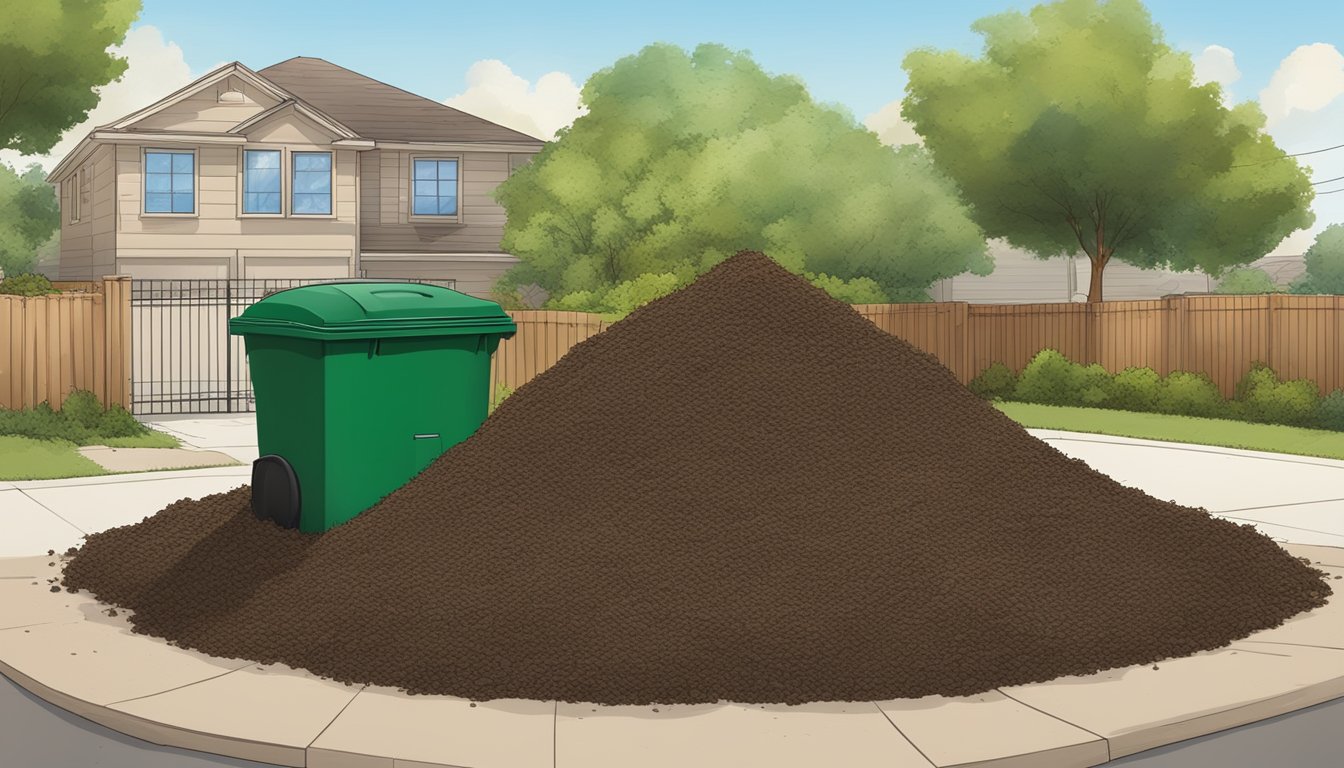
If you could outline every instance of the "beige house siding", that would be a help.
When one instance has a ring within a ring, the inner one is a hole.
[[[109,145],[102,145],[93,152],[91,160],[92,178],[90,186],[92,267],[90,278],[96,278],[116,273],[116,193],[115,148]]]
[[[316,59],[295,58],[265,70],[277,79],[256,75],[236,62],[219,68],[197,82],[117,122],[100,127],[59,164],[49,179],[82,178],[80,220],[68,222],[70,186],[63,186],[59,276],[86,280],[117,272],[137,277],[347,277],[363,274],[362,253],[372,257],[372,274],[454,279],[483,295],[514,260],[499,252],[506,214],[491,195],[510,172],[544,145],[541,141]],[[195,158],[195,210],[187,214],[146,214],[143,210],[144,154],[147,149],[191,151]],[[419,156],[450,156],[459,159],[458,214],[452,222],[411,213],[411,158]],[[242,214],[242,161],[245,148],[276,149],[284,153],[281,214]],[[293,152],[332,152],[332,213],[328,217],[292,214]]]
[[[347,278],[351,276],[351,251],[293,250],[281,252],[249,249],[239,250],[238,255],[242,270],[241,277],[251,279],[274,278],[299,278],[306,279]]]
[[[466,152],[440,153],[385,150],[362,152],[360,163],[365,197],[360,235],[362,251],[368,253],[395,253],[416,252],[439,253],[487,253],[499,251],[505,220],[505,211],[491,196],[495,188],[508,177],[509,154],[504,152]],[[435,155],[461,156],[461,224],[412,221],[410,215],[410,157]]]
[[[994,271],[985,277],[966,273],[935,283],[929,294],[935,301],[963,301],[973,303],[1008,304],[1082,301],[1086,299],[1090,278],[1090,263],[1086,257],[1041,259],[999,241],[990,241],[990,251],[995,263]],[[1210,291],[1217,283],[1203,272],[1176,272],[1168,270],[1144,270],[1119,261],[1111,261],[1105,270],[1103,282],[1103,299],[1108,300],[1156,299],[1166,294]]]
[[[199,277],[279,276],[286,269],[292,276],[348,277],[354,275],[357,231],[356,179],[358,161],[354,150],[334,150],[333,216],[239,217],[242,147],[209,145],[196,146],[199,186],[196,217],[159,217],[142,215],[142,146],[124,145],[117,147],[118,184],[119,272],[139,277],[177,277],[185,270]],[[271,146],[282,143],[287,151],[330,151],[330,136],[314,134],[314,129],[298,116],[290,115],[258,123],[248,141]],[[290,171],[287,160],[284,187],[287,197]]]
[[[275,105],[276,99],[262,92],[242,78],[235,76],[227,78],[128,126],[131,130],[138,129],[226,132],[238,124]],[[244,99],[243,103],[220,103],[218,95],[228,91],[242,92]]]
[[[501,255],[467,255],[432,258],[414,256],[375,255],[371,259],[367,253],[362,262],[364,277],[375,278],[448,279],[455,280],[455,290],[471,295],[488,299],[495,282],[502,274],[520,261],[516,257]]]
[[[60,278],[67,280],[85,280],[93,278],[93,221],[92,196],[89,192],[93,183],[93,164],[91,156],[71,172],[59,189],[61,216],[61,235]],[[79,221],[70,222],[72,201],[76,195],[79,199]]]

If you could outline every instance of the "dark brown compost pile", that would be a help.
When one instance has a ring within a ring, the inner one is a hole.
[[[1178,657],[1221,646],[1323,604],[1331,591],[1319,573],[1254,530],[1128,488],[1038,440],[964,387],[935,358],[888,334],[760,253],[744,252],[587,341],[505,401],[479,431],[368,512],[324,535],[305,535],[252,517],[248,488],[174,504],[138,524],[91,535],[66,568],[64,583],[132,612],[135,630],[211,654],[293,665],[336,680],[484,700],[511,697],[620,704],[858,700],[954,695]]]

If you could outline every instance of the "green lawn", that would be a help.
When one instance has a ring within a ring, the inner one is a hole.
[[[0,435],[0,480],[36,480],[105,475],[110,473],[96,463],[80,454],[75,443],[62,440],[43,440],[11,435]],[[160,431],[152,431],[144,436],[100,439],[99,444],[122,448],[177,448],[181,443],[175,438]]]
[[[1062,430],[1300,455],[1344,460],[1344,432],[1299,428],[1280,425],[1247,423],[1238,421],[1088,408],[1053,406],[1014,402],[995,402],[994,406],[1026,428]]]
[[[74,443],[62,440],[41,440],[25,437],[4,435],[0,437],[0,480],[38,480],[103,475],[109,473],[96,463],[79,454]]]

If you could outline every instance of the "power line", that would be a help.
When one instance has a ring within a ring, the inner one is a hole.
[[[1337,181],[1344,179],[1344,175],[1339,177],[1336,177],[1319,181],[1311,182],[1312,185],[1317,185]]]
[[[1298,153],[1288,154],[1282,157],[1251,163],[1231,165],[1232,168],[1247,167],[1259,165],[1277,161],[1289,157],[1296,157],[1317,154],[1342,148],[1344,148],[1344,144],[1321,149]]]
[[[1329,194],[1332,194],[1340,192],[1344,192],[1344,188],[1324,192],[1320,192],[1314,193],[1318,196]]]
[[[1322,149],[1287,155],[1289,157],[1293,157],[1316,154],[1344,147],[1344,144],[1342,144]]]

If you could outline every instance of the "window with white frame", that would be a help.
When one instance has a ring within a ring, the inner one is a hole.
[[[195,153],[190,151],[164,150],[146,149],[144,155],[144,214],[195,214]]]
[[[280,214],[282,199],[282,172],[281,168],[282,154],[280,150],[259,149],[255,150],[244,150],[242,210],[244,214]]]
[[[458,217],[458,202],[459,162],[457,158],[430,158],[420,157],[412,159],[413,168],[412,179],[412,216],[425,216]]]
[[[332,152],[292,152],[291,157],[292,168],[291,189],[291,215],[332,215]]]

